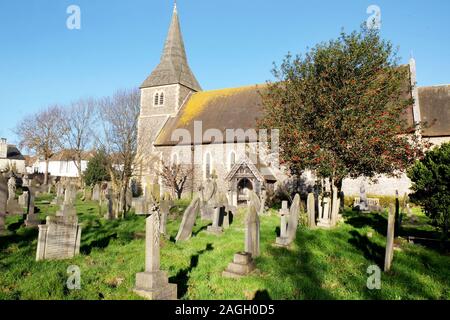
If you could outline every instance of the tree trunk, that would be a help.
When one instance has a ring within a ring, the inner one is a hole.
[[[48,174],[49,164],[49,160],[47,156],[45,159],[45,166],[44,181],[44,185],[48,185]]]

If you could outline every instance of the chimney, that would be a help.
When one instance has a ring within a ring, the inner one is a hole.
[[[0,159],[6,159],[7,157],[7,151],[8,147],[7,140],[4,138],[0,138]]]

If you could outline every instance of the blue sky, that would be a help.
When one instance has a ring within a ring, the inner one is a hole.
[[[65,104],[82,97],[99,97],[111,94],[115,89],[138,87],[158,63],[173,9],[173,0],[1,0],[0,6],[0,135],[16,143],[12,129],[23,116],[52,104]],[[401,62],[407,62],[412,52],[417,61],[419,85],[428,85],[450,83],[450,18],[450,0],[369,0],[316,1],[288,0],[178,0],[179,15],[190,65],[204,90],[261,83],[271,78],[272,61],[279,62],[287,52],[300,53],[320,42],[335,38],[343,27],[347,32],[355,29],[370,16],[365,11],[372,4],[380,6],[382,18],[381,35],[400,47]],[[81,8],[81,30],[66,29],[67,7],[74,4]]]

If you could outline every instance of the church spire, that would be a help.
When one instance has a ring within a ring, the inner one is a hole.
[[[184,43],[179,22],[177,6],[175,1],[174,6],[173,15],[159,65],[156,68],[148,78],[144,82],[141,87],[141,88],[175,84],[180,84],[196,91],[201,91],[201,88],[190,68],[188,64]]]

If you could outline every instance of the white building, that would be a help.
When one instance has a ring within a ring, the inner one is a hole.
[[[18,173],[25,174],[25,158],[21,153],[16,146],[8,144],[6,138],[0,138],[0,171],[9,171],[12,167]]]
[[[79,174],[73,154],[70,150],[64,150],[54,155],[50,158],[48,170],[50,176],[59,177],[78,178]],[[46,167],[46,161],[42,159],[37,159],[32,165],[32,166],[26,169],[28,173],[45,173]],[[92,153],[86,153],[82,155],[81,167],[81,171],[84,172],[87,168],[89,161],[93,155]]]

